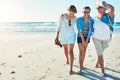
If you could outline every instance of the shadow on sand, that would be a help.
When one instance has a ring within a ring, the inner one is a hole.
[[[73,73],[81,76],[82,76],[86,78],[86,80],[120,80],[120,77],[115,76],[111,74],[105,73],[104,77],[100,77],[99,75],[99,71],[98,73],[97,71],[86,68],[83,70],[84,71],[79,74],[76,72]],[[115,70],[109,68],[105,68],[105,70],[108,70],[114,72],[116,74],[120,74],[120,72],[119,71],[115,71]],[[78,68],[80,67],[73,65]]]

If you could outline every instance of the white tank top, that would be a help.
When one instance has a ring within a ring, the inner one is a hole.
[[[110,38],[110,30],[108,25],[99,20],[94,20],[94,22],[93,29],[94,27],[93,37],[100,40],[109,40]]]

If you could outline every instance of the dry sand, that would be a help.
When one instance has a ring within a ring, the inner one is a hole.
[[[40,34],[22,34],[2,35],[1,33],[0,38],[0,80],[120,80],[120,34],[113,34],[113,39],[110,47],[107,49],[106,50],[104,54],[105,66],[105,73],[106,73],[104,78],[99,77],[100,68],[94,68],[97,57],[97,55],[92,40],[91,41],[87,50],[87,53],[84,65],[87,69],[85,69],[81,75],[76,74],[78,70],[79,72],[78,52],[78,48],[76,43],[75,46],[74,52],[75,56],[73,70],[76,72],[72,75],[70,75],[68,74],[69,70],[69,65],[66,65],[65,62],[65,57],[63,52],[63,48],[59,48],[58,46],[54,45],[54,41],[55,35],[54,33],[42,33]]]

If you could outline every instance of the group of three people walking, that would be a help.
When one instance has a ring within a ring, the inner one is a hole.
[[[77,10],[75,6],[74,5],[70,5],[70,7],[68,9],[68,13],[65,13],[60,16],[58,29],[57,34],[55,40],[56,41],[60,41],[64,49],[64,51],[66,58],[66,64],[68,64],[70,65],[70,69],[69,73],[72,74],[73,72],[74,53],[74,45],[76,41],[76,34],[75,30],[77,29],[78,34],[77,35],[77,40],[79,51],[79,59],[80,71],[79,69],[78,73],[81,73],[84,68],[83,64],[84,62],[85,57],[87,48],[90,41],[90,38],[92,34],[93,41],[95,45],[96,50],[98,55],[98,60],[96,64],[96,66],[97,68],[99,64],[101,68],[101,71],[100,76],[104,76],[105,71],[104,70],[104,64],[103,53],[105,49],[106,48],[108,43],[112,36],[113,35],[111,35],[113,31],[113,26],[112,28],[114,21],[114,8],[113,6],[109,4],[104,1],[103,0],[103,5],[98,5],[97,10],[98,10],[98,14],[97,19],[93,19],[90,15],[91,8],[89,6],[85,6],[82,11],[83,14],[84,15],[78,18],[75,15],[76,12],[77,14]],[[106,14],[106,10],[109,10],[108,14],[107,12]]]

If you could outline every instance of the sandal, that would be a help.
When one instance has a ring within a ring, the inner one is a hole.
[[[61,49],[62,45],[59,40],[55,40],[55,44],[59,46],[60,46]]]

